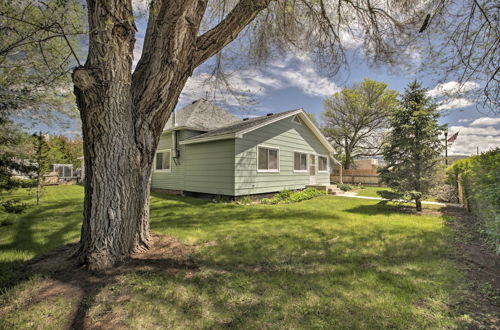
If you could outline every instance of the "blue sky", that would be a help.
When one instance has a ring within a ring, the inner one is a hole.
[[[387,83],[389,88],[402,92],[407,84],[416,78],[427,88],[440,104],[443,115],[440,122],[448,124],[450,135],[460,130],[459,138],[449,149],[450,154],[470,154],[476,152],[476,147],[483,151],[500,146],[500,117],[486,111],[475,104],[474,99],[464,94],[455,94],[458,84],[452,80],[440,83],[442,77],[432,72],[421,71],[415,74],[403,68],[375,67],[369,66],[361,53],[356,48],[356,42],[351,42],[351,48],[347,53],[348,66],[344,68],[334,77],[326,76],[305,54],[290,54],[284,58],[276,59],[258,68],[248,68],[231,71],[229,80],[233,89],[245,91],[256,101],[253,106],[241,106],[232,95],[223,89],[214,94],[212,88],[206,84],[207,66],[200,67],[188,82],[179,101],[178,108],[183,106],[199,98],[206,97],[208,92],[208,98],[240,117],[259,116],[270,112],[274,113],[302,107],[306,112],[313,113],[320,122],[324,98],[348,86],[368,78]],[[134,61],[137,62],[140,56],[146,24],[145,18],[140,18],[136,21],[138,29],[136,47],[134,51]],[[78,134],[80,122],[74,121],[69,129],[55,130],[66,135]],[[408,57],[408,62],[419,64],[420,54],[416,53],[400,55]],[[461,89],[473,91],[480,88],[480,84],[470,82]],[[445,94],[453,97],[444,98]]]
[[[210,93],[209,99],[216,101],[221,106],[242,117],[261,115],[271,112],[279,112],[291,109],[302,108],[320,120],[323,109],[323,99],[343,88],[368,78],[387,83],[388,87],[402,93],[409,82],[417,79],[427,88],[438,103],[442,113],[441,123],[448,124],[450,135],[460,130],[458,140],[449,147],[449,154],[475,154],[477,146],[481,152],[500,146],[500,118],[476,105],[473,98],[465,93],[456,93],[459,84],[452,80],[439,84],[440,76],[427,72],[410,73],[404,69],[399,70],[387,67],[371,67],[358,52],[349,51],[348,67],[343,69],[333,78],[325,75],[305,56],[290,56],[257,69],[248,69],[232,72],[229,79],[232,85],[251,92],[257,103],[253,106],[239,107],[237,100],[228,93],[221,92],[214,96]],[[205,95],[210,88],[202,83],[206,77],[202,72],[196,72],[189,81],[180,99],[179,107]],[[466,91],[473,91],[481,87],[476,82],[470,82],[460,89]]]

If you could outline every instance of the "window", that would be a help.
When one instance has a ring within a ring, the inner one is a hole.
[[[161,171],[170,172],[171,168],[171,152],[168,148],[168,150],[162,150],[157,152],[156,154],[155,167],[155,171]]]
[[[318,171],[321,172],[328,172],[328,161],[327,157],[323,156],[318,156]]]
[[[294,171],[297,172],[306,172],[307,170],[307,154],[305,153],[294,152]]]
[[[302,120],[300,119],[298,115],[295,115],[292,120],[294,122],[298,124],[302,124]]]
[[[279,151],[277,148],[261,147],[259,145],[258,149],[257,160],[258,166],[257,168],[259,172],[279,172]]]
[[[73,175],[73,166],[70,164],[54,164],[50,167],[52,167],[52,172],[56,172],[59,178],[71,178]]]

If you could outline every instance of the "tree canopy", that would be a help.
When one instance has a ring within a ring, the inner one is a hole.
[[[9,116],[28,118],[35,122],[55,120],[58,116],[50,117],[54,111],[66,114],[74,114],[74,99],[70,85],[70,75],[71,67],[77,64],[77,54],[82,49],[81,44],[85,31],[84,12],[79,2],[75,0],[50,0],[44,1],[20,0],[8,0],[0,2],[0,29],[2,33],[2,42],[0,46],[0,111]]]
[[[390,117],[389,122],[391,128],[382,149],[382,153],[386,164],[380,171],[381,180],[395,191],[397,197],[415,200],[417,211],[422,211],[421,200],[428,195],[429,191],[435,184],[437,166],[441,160],[441,153],[443,149],[443,142],[440,137],[446,127],[437,123],[440,114],[431,100],[427,95],[427,90],[421,86],[418,82],[414,81],[408,85],[400,100],[400,105]]]
[[[395,110],[398,105],[397,98],[398,92],[387,88],[387,84],[368,79],[366,79],[361,83],[345,89],[324,100],[323,125],[322,130],[326,137],[330,139],[343,161],[343,168],[350,169],[354,158],[362,156],[373,156],[379,154],[384,134],[388,125],[388,118]]]

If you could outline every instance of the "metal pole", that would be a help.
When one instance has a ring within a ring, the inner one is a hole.
[[[443,133],[445,134],[445,165],[448,166],[448,161],[447,144],[448,140],[447,135],[448,137],[448,132]]]

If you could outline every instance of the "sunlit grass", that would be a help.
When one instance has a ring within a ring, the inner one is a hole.
[[[246,328],[422,328],[443,328],[456,327],[460,320],[450,307],[456,300],[456,290],[462,283],[461,275],[448,257],[448,233],[442,217],[434,214],[419,215],[403,213],[375,201],[328,196],[294,204],[241,206],[231,203],[214,203],[198,199],[153,193],[151,204],[151,227],[153,231],[173,236],[195,248],[194,261],[200,266],[198,271],[180,271],[174,274],[147,272],[130,273],[119,278],[119,282],[103,288],[90,306],[89,318],[112,314],[130,328],[218,328],[223,327]],[[42,206],[32,207],[14,219],[14,225],[0,228],[0,257],[3,273],[9,273],[17,263],[66,243],[77,240],[81,221],[83,189],[78,186],[48,187]],[[18,326],[27,326],[24,315]],[[26,191],[17,191],[18,196],[26,196]],[[8,216],[0,212],[0,220]],[[15,310],[6,316],[13,318]]]

